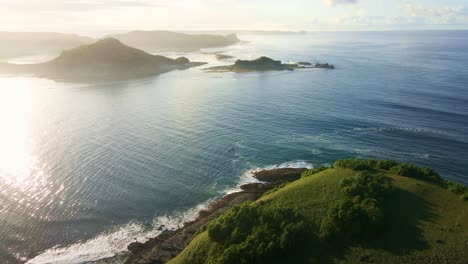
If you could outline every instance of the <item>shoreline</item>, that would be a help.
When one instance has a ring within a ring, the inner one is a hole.
[[[299,179],[302,173],[307,168],[278,168],[280,169],[263,170],[254,172],[252,176],[262,182],[256,183],[248,183],[240,186],[240,191],[228,194],[210,203],[206,209],[200,211],[196,219],[192,221],[185,223],[182,227],[175,230],[165,230],[158,236],[150,239],[144,243],[136,242],[129,244],[127,248],[130,252],[126,258],[125,264],[165,263],[179,254],[191,241],[200,227],[207,224],[212,220],[218,217],[232,207],[248,201],[255,201],[268,191],[277,187],[286,182],[290,182]]]

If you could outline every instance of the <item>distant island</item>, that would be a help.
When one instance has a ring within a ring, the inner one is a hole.
[[[201,34],[189,34],[167,31],[133,31],[126,33],[109,36],[119,40],[125,44],[133,47],[141,49],[147,52],[153,52],[161,50],[196,50],[204,48],[220,47],[232,45],[237,43],[240,41],[235,33],[230,34],[223,36],[224,35]]]
[[[5,63],[0,65],[0,73],[15,74],[32,74],[40,77],[44,77],[64,81],[81,82],[96,81],[105,81],[120,80],[140,78],[163,73],[175,70],[181,70],[205,64],[200,62],[191,62],[186,58],[183,57],[175,59],[150,54],[138,49],[127,46],[122,43],[118,40],[113,38],[107,38],[89,45],[85,45],[72,49],[64,51],[59,57],[51,61],[43,63],[22,65]]]
[[[11,58],[47,54],[58,54],[65,49],[69,49],[94,42],[94,39],[73,34],[52,33],[46,32],[0,32],[0,60],[6,60]]]
[[[236,72],[240,73],[245,72],[268,71],[282,71],[287,70],[291,71],[296,69],[313,68],[335,69],[334,65],[326,63],[318,63],[314,65],[308,62],[301,62],[289,64],[263,56],[257,59],[253,60],[237,60],[234,65],[219,66],[203,69],[207,71],[218,72]]]
[[[134,242],[128,246],[130,253],[124,264],[148,264],[152,263],[191,264],[218,263],[222,264],[255,263],[275,264],[292,263],[330,264],[335,263],[372,263],[395,264],[412,263],[416,264],[437,263],[465,264],[468,257],[468,187],[445,180],[431,169],[389,160],[344,159],[335,161],[332,166],[321,166],[311,169],[296,169],[290,168],[259,171],[252,175],[261,182],[241,186],[242,191],[230,194],[214,202],[193,221],[176,230],[166,230],[159,236],[144,243]]]

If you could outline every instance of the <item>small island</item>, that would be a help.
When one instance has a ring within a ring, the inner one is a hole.
[[[264,56],[254,60],[238,60],[232,65],[221,66],[211,67],[203,70],[214,72],[234,72],[241,73],[246,72],[269,71],[292,71],[296,69],[314,68],[318,68],[335,69],[334,65],[326,63],[319,63],[315,64],[315,66],[308,62],[288,63],[283,63],[278,60],[274,60],[268,57]]]
[[[106,81],[122,80],[140,78],[156,75],[176,70],[182,70],[205,64],[201,62],[190,62],[187,58],[183,57],[175,59],[150,54],[138,49],[127,46],[122,43],[118,40],[113,38],[108,38],[89,45],[85,45],[69,50],[64,51],[59,57],[51,61],[44,63],[23,65],[6,63],[0,65],[0,73],[13,74],[31,74],[40,77],[50,78],[55,80],[75,82]]]

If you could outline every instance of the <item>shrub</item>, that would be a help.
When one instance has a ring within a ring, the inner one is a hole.
[[[335,162],[332,167],[338,167],[351,169],[360,171],[363,170],[388,170],[393,167],[399,164],[398,162],[390,160],[366,160],[360,159],[354,158],[356,159],[344,159],[335,161]]]
[[[382,227],[384,217],[378,202],[377,200],[369,198],[362,200],[358,197],[354,199],[345,199],[329,209],[327,216],[321,224],[320,229],[320,236],[326,240],[339,238],[343,239],[360,240],[375,235],[378,230]]]
[[[467,193],[460,195],[460,199],[463,201],[468,201],[468,193]]]
[[[410,164],[406,163],[402,163],[398,165],[393,167],[389,170],[392,173],[407,177],[419,179],[439,184],[442,184],[443,182],[442,178],[433,170],[429,168],[423,168]]]
[[[457,195],[461,195],[465,193],[468,193],[468,188],[460,184],[449,181],[445,182],[447,183],[448,190],[449,190],[453,193]]]
[[[305,171],[301,174],[301,178],[309,177],[310,176],[316,174],[329,168],[329,167],[321,165],[321,166],[316,167],[312,169],[309,169]]]
[[[377,175],[371,174],[367,172],[361,172],[352,177],[346,178],[341,181],[340,185],[342,192],[348,195],[353,197],[358,196],[364,198],[370,198],[378,200],[382,200],[385,195],[389,193],[392,189],[392,183],[390,178],[382,175]]]
[[[217,243],[220,247],[215,254],[210,255],[207,263],[237,264],[238,263],[285,263],[282,257],[291,250],[297,249],[309,234],[309,227],[303,217],[296,210],[288,208],[273,206],[264,202],[259,203],[252,203],[234,207],[218,218],[212,221],[207,228],[209,237],[212,241]]]
[[[358,172],[355,176],[343,179],[340,184],[341,191],[347,195],[346,198],[330,208],[320,227],[320,236],[327,240],[337,238],[359,240],[375,235],[382,226],[384,221],[384,216],[380,204],[389,192],[393,190],[391,179],[385,176],[376,174],[371,174],[368,172]]]

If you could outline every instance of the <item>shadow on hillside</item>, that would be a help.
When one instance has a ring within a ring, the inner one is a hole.
[[[345,260],[345,256],[350,252],[350,246],[360,246],[364,248],[380,250],[386,251],[398,255],[404,255],[414,251],[429,249],[430,246],[423,236],[422,231],[418,226],[421,221],[432,221],[436,216],[432,210],[433,205],[427,202],[413,193],[400,189],[396,189],[386,201],[383,206],[386,220],[384,230],[373,239],[369,239],[364,242],[358,243],[343,241],[331,243],[327,245],[322,244],[319,249],[320,255],[312,254],[308,256],[315,256],[309,259],[308,263],[319,263],[324,264],[333,263],[337,259]]]
[[[424,238],[421,230],[418,225],[422,221],[431,221],[437,216],[432,212],[433,205],[413,193],[397,188],[386,200],[383,207],[386,220],[385,226],[385,230],[375,239],[362,244],[363,247],[385,250],[398,255],[403,255],[413,251],[428,249],[430,246]]]

